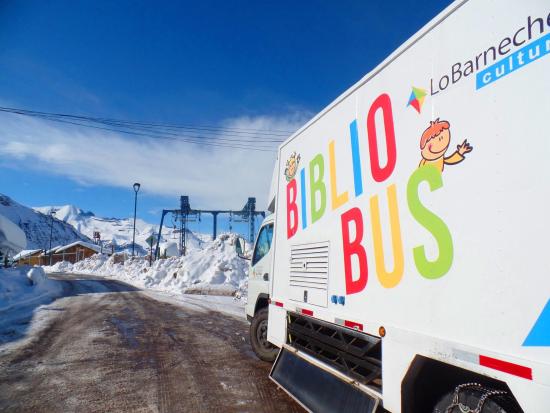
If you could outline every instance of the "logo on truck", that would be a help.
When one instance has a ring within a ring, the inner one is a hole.
[[[466,60],[452,64],[443,75],[430,79],[430,95],[433,96],[475,73],[475,88],[478,90],[516,71],[545,56],[550,55],[550,34],[546,33],[550,26],[550,13],[548,16],[536,17],[528,16],[525,24],[518,28],[514,32],[510,32],[497,43],[492,45]]]
[[[358,119],[353,120],[349,126],[349,149],[351,156],[352,183],[348,189],[337,188],[337,170],[335,140],[329,141],[327,151],[313,156],[307,165],[295,171],[296,177],[289,180],[286,189],[287,239],[294,237],[299,230],[303,231],[317,223],[328,210],[334,211],[344,206],[352,199],[362,196],[365,191],[363,165],[366,155],[370,161],[370,175],[375,183],[387,183],[386,190],[387,209],[389,216],[390,245],[393,257],[393,266],[389,266],[385,259],[379,194],[370,194],[367,208],[351,207],[341,213],[340,219],[346,295],[358,293],[364,290],[367,285],[370,272],[366,249],[372,248],[376,273],[379,283],[386,288],[396,287],[401,281],[404,274],[404,246],[402,237],[397,185],[387,181],[392,177],[397,161],[394,121],[390,96],[384,93],[377,97],[371,105],[366,118],[366,139],[369,153],[363,154],[359,149]],[[444,155],[450,143],[450,122],[435,119],[422,135],[421,142],[426,148],[431,142],[434,155],[426,155],[418,168],[414,169],[408,181],[405,193],[409,212],[414,220],[431,234],[437,248],[437,254],[426,254],[426,245],[417,245],[412,248],[412,257],[418,273],[426,279],[437,279],[443,276],[450,270],[453,260],[453,241],[449,229],[443,220],[424,205],[420,198],[419,187],[427,184],[430,191],[436,191],[443,186],[442,172],[444,164],[459,163],[472,148],[466,141],[457,147],[457,151],[445,159]],[[372,232],[372,245],[365,245],[365,225],[369,225]],[[381,162],[379,152],[379,139],[384,139],[385,161]],[[435,151],[435,139],[442,148]],[[288,167],[284,174],[289,178]]]
[[[421,88],[418,88],[413,86],[412,91],[407,104],[407,107],[411,106],[420,114],[423,105],[427,94],[427,91]]]

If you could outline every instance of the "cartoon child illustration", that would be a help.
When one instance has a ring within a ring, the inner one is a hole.
[[[447,121],[440,121],[438,117],[435,121],[431,121],[429,126],[423,133],[421,137],[420,144],[421,154],[423,159],[420,162],[419,167],[426,165],[433,165],[443,173],[444,165],[453,165],[462,162],[465,158],[465,154],[470,152],[474,149],[465,139],[461,145],[457,145],[457,150],[448,157],[444,156],[450,144],[451,135],[450,132],[450,123]]]
[[[289,158],[286,163],[285,175],[288,182],[289,181],[290,182],[294,177],[297,171],[299,163],[301,158],[299,154],[296,154],[296,152],[293,152]]]

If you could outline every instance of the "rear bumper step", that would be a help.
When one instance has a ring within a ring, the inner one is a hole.
[[[381,395],[372,389],[346,376],[337,370],[290,346],[284,345],[279,354],[270,374],[270,378],[281,387],[304,408],[310,412],[320,413],[358,411],[369,413],[376,411],[380,402]]]
[[[381,338],[376,337],[347,328],[322,321],[311,317],[307,317],[294,313],[288,312],[287,317],[288,342],[292,347],[305,353],[334,368],[344,374],[364,384],[378,387],[381,391]]]

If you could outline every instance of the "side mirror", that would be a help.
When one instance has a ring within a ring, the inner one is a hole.
[[[235,245],[235,249],[238,256],[243,259],[250,260],[250,258],[244,254],[246,254],[246,242],[243,237],[238,237],[236,240]]]

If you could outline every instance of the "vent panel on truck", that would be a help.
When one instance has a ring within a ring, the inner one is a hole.
[[[291,300],[326,307],[328,302],[329,242],[318,242],[314,243],[295,245],[291,246],[290,273],[289,281],[290,287],[290,296]]]

